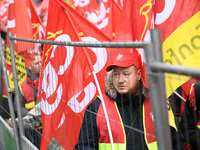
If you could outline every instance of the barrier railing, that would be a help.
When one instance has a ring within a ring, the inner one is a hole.
[[[9,32],[9,43],[12,43],[12,41],[22,41],[26,42],[46,44],[57,45],[69,46],[80,47],[98,47],[121,48],[144,48],[145,57],[147,62],[146,67],[147,65],[147,72],[149,83],[151,99],[152,106],[153,110],[156,135],[158,145],[158,149],[168,150],[172,149],[170,130],[168,124],[168,120],[167,107],[165,90],[164,75],[163,73],[167,72],[197,77],[200,77],[200,70],[198,69],[189,68],[180,66],[168,65],[162,62],[162,56],[161,39],[159,30],[151,30],[151,42],[93,42],[72,42],[54,41],[40,40],[26,39],[14,37]],[[19,129],[20,137],[18,134],[17,128],[14,120],[13,123],[13,128],[17,150],[21,148],[21,139],[24,135],[22,121],[18,113],[19,117]],[[9,104],[11,111],[11,119],[15,120],[14,112],[12,112],[13,106],[11,99],[9,100]],[[14,66],[13,69],[15,84],[17,84],[17,76],[15,77],[16,72],[16,68]],[[12,44],[9,49],[14,54],[14,50]],[[3,50],[1,48],[1,56],[3,59],[2,52]],[[20,109],[20,105],[18,102],[18,109]],[[10,58],[14,60],[14,55]],[[12,64],[16,64],[13,60]],[[1,64],[4,66],[6,63]],[[8,85],[6,88],[9,89]],[[14,87],[17,88],[17,85]],[[20,110],[17,111],[20,113]],[[3,75],[6,76],[6,74]]]

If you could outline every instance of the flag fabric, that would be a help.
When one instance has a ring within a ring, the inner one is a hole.
[[[122,9],[123,5],[123,4],[125,0],[114,0]]]
[[[12,36],[17,37],[31,39],[40,39],[44,38],[45,34],[44,28],[41,21],[39,17],[36,13],[35,9],[32,3],[33,2],[29,0],[23,1],[25,0],[16,0],[18,1],[13,1],[9,3],[8,10],[8,17],[7,30],[12,32]],[[13,41],[15,57],[15,58],[18,80],[19,85],[23,82],[24,82],[27,76],[26,73],[26,67],[27,67],[33,62],[34,58],[34,52],[39,51],[40,45],[39,45],[32,43],[23,42],[19,41],[15,42]],[[10,71],[11,65],[11,58],[10,54],[9,41],[7,39],[6,55],[6,59],[7,67]],[[11,89],[12,88],[14,87],[13,77],[13,74],[11,70],[9,77],[8,77]]]
[[[33,39],[33,34],[31,22],[30,18],[29,18],[27,10],[25,1],[23,0],[18,0],[16,1],[12,1],[9,3],[8,10],[8,16],[7,31],[9,32],[11,31],[13,36],[16,37],[31,39]],[[28,43],[24,44],[24,42],[20,41],[16,41],[18,42],[13,42],[14,50],[19,56],[19,62],[16,62],[16,67],[19,71],[18,67],[19,69],[20,67],[21,71],[25,72],[25,68],[28,67],[33,60],[34,56],[33,54],[29,53],[31,49],[35,48],[33,43]],[[9,49],[9,42],[7,42],[7,51],[11,51]],[[21,55],[24,57],[26,57],[26,61],[22,58],[21,58],[20,54]],[[25,63],[26,66],[22,65]]]
[[[29,16],[31,20],[32,27],[33,33],[33,39],[44,39],[45,37],[45,29],[41,20],[37,13],[35,5],[34,5],[32,0],[26,0],[27,9],[28,9],[27,11],[29,12]],[[43,52],[41,45],[42,44],[35,43],[35,46],[34,53],[42,54]]]
[[[33,38],[33,34],[32,30],[31,21],[28,15],[26,4],[24,0],[18,0],[16,1],[11,1],[8,6],[8,13],[7,28],[7,32],[12,32],[12,36],[16,37],[32,39]],[[34,59],[34,55],[33,54],[28,52],[28,50],[30,50],[34,48],[34,44],[32,43],[27,43],[20,41],[13,41],[15,59],[17,72],[19,86],[22,82],[24,82],[27,76],[26,73],[26,69]],[[11,58],[10,54],[9,41],[7,40],[6,53],[6,57],[7,69],[11,71]],[[10,72],[8,77],[10,86],[12,88],[14,88],[13,76],[13,72]]]
[[[98,28],[108,36],[111,38],[115,37],[114,36],[116,25],[119,19],[119,17],[121,13],[121,7],[113,0],[110,0],[106,1],[101,1],[100,5],[97,9],[93,8],[90,8],[87,15],[87,19],[91,22]]]
[[[27,4],[28,10],[31,20],[33,32],[33,38],[36,39],[44,39],[45,37],[45,29],[40,18],[37,13],[35,6],[36,5],[34,5],[32,0],[26,0]]]
[[[115,37],[115,33],[117,26],[118,21],[119,23],[119,18],[121,14],[122,7],[117,3],[113,0],[111,0],[111,4],[110,9],[111,10],[109,14],[108,26],[112,26],[109,28],[108,27],[108,31],[110,31],[108,34],[108,36],[113,38],[113,41]]]
[[[106,2],[102,2],[101,5],[100,13],[98,17],[98,22],[97,20],[96,26],[103,32],[111,38],[113,38],[114,39],[116,27],[117,23],[118,23],[121,12],[121,8],[114,0],[110,0]],[[102,17],[103,15],[101,14],[104,14],[104,17]],[[101,9],[103,8],[105,7],[105,9]],[[103,19],[100,19],[101,18]]]
[[[41,16],[42,16],[42,20],[45,24],[47,21],[48,12],[49,0],[43,0],[39,5],[37,8],[37,14]]]
[[[48,9],[49,4],[49,0],[43,0],[39,5],[37,9],[40,11],[42,10],[43,11],[47,11]]]
[[[153,28],[152,24],[151,24],[153,13],[153,6],[152,1],[148,0],[144,0],[137,2],[139,1],[133,0],[126,0],[124,3],[120,17],[119,22],[117,25],[116,32],[115,41],[139,41],[148,40],[148,31]]]
[[[191,89],[192,84],[194,84],[198,82],[199,82],[200,79],[193,77],[190,78],[190,79],[181,85],[183,91],[186,95],[186,97],[184,97],[185,99],[186,100],[189,93]]]
[[[87,11],[91,8],[95,10],[97,9],[99,5],[97,1],[98,0],[74,0],[74,3],[73,0],[67,0],[65,1],[69,1],[75,8],[80,14],[84,14],[88,12]]]
[[[105,68],[107,64],[107,60],[109,59],[109,51],[104,48],[83,48],[64,46],[48,45],[44,44],[44,51],[43,64],[40,79],[39,99],[41,100],[41,112],[43,127],[43,133],[41,144],[41,149],[46,149],[49,145],[53,137],[64,149],[73,149],[73,148],[77,142],[84,113],[86,108],[98,93],[92,74],[92,70],[95,72],[100,83],[102,92],[105,92]],[[49,0],[48,21],[46,31],[46,39],[56,41],[89,41],[93,42],[104,41],[111,41],[111,39],[109,38],[67,3],[62,0]]]
[[[3,26],[4,28],[7,22],[8,14],[8,0],[0,0],[0,17],[1,23],[4,25],[1,25],[1,30]],[[5,28],[2,29],[5,31]]]
[[[199,44],[200,23],[199,25],[200,19],[200,0],[194,0],[176,1],[174,0],[169,2],[162,0],[156,0],[154,8],[154,24],[155,28],[159,28],[161,31],[162,41],[163,55],[163,59],[164,63],[182,66],[189,67],[198,68],[200,67],[200,63],[199,59],[200,55],[199,49]],[[188,80],[191,78],[189,76],[185,76],[173,74],[166,73],[165,76],[166,89],[166,93],[167,97],[171,95],[173,91]]]

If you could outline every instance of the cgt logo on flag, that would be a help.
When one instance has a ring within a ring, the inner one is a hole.
[[[63,130],[63,125],[70,121],[71,116],[70,115],[74,116],[79,117],[79,119],[74,119],[72,122],[76,121],[76,124],[79,124],[78,120],[80,121],[86,107],[94,98],[98,94],[97,92],[96,85],[94,81],[86,59],[85,54],[81,54],[79,49],[73,48],[75,47],[63,46],[61,48],[56,45],[54,45],[49,48],[45,54],[46,58],[44,64],[46,64],[44,70],[41,84],[42,88],[41,97],[41,107],[42,113],[46,116],[52,115],[53,120],[53,124],[54,130]],[[94,72],[98,73],[105,67],[107,60],[107,52],[105,48],[88,48],[88,50],[94,52],[96,59],[93,64]],[[70,36],[66,34],[62,34],[56,36],[55,41],[71,41]],[[82,37],[81,40],[84,41],[92,41],[99,42],[95,38],[91,37]],[[66,82],[66,78],[74,79]],[[62,56],[61,58],[55,57],[57,56]],[[78,136],[78,133],[75,135]],[[79,131],[78,129],[75,131]]]
[[[42,111],[47,115],[53,114],[56,109],[61,101],[63,93],[63,92],[67,90],[63,90],[63,84],[66,84],[58,81],[62,81],[63,76],[68,68],[73,63],[72,60],[75,54],[74,53],[74,49],[73,47],[65,46],[66,53],[64,65],[54,66],[55,63],[52,62],[52,60],[56,60],[54,58],[55,55],[59,55],[58,53],[60,53],[57,45],[55,45],[49,49],[46,53],[47,58],[50,57],[50,59],[45,67],[44,74],[43,72],[42,87],[43,94],[41,101],[41,105],[45,107],[41,107]],[[81,90],[76,93],[73,97],[71,97],[67,104],[75,113],[79,113],[83,111],[83,110],[88,104],[96,94],[96,88],[95,83],[91,82],[86,86],[85,86],[83,90],[80,88]],[[95,62],[96,62],[93,66],[95,73],[97,73],[103,69],[104,68],[107,61],[107,52],[105,48],[101,48],[98,52],[98,48],[88,48],[95,53],[96,57],[97,58]],[[63,34],[58,36],[55,40],[56,41],[71,41],[71,39],[69,35]],[[51,106],[48,102],[49,97],[53,95],[55,93],[57,98],[52,105]],[[97,40],[91,37],[82,37],[81,39],[84,41],[93,41],[98,42]],[[82,101],[82,102],[77,101],[78,98],[83,91],[84,91],[85,95]],[[89,76],[91,75],[90,71],[85,75]],[[63,56],[63,52],[62,54],[59,54]],[[50,109],[45,109],[45,108],[49,108]]]

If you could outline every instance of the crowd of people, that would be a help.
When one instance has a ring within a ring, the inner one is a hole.
[[[110,122],[114,146],[117,149],[157,149],[156,138],[152,138],[148,141],[148,136],[144,131],[154,134],[154,127],[151,115],[151,101],[148,90],[143,84],[141,74],[141,66],[137,62],[141,62],[140,58],[136,58],[130,53],[119,54],[107,67],[106,87],[106,91],[103,97],[108,113],[108,118],[115,121]],[[176,119],[170,118],[176,126],[170,126],[172,143],[173,149],[184,149],[188,148],[193,150],[200,149],[200,92],[199,94],[200,87],[200,83],[193,84],[187,97],[181,116],[179,112],[181,106],[176,104],[183,101],[176,95],[169,96],[171,106],[172,106],[175,118]],[[28,139],[35,144],[36,147],[40,148],[40,144],[42,131],[41,114],[40,104],[37,100],[37,87],[34,86],[33,82],[39,78],[39,74],[42,64],[41,57],[39,54],[35,54],[35,59],[27,69],[27,79],[20,86],[20,98],[23,121],[23,125],[25,130],[25,134]],[[105,115],[103,111],[101,98],[97,97],[86,109],[79,137],[78,142],[74,149],[110,149],[111,147],[107,125],[106,124]],[[9,115],[9,111],[8,102],[5,96],[1,93],[0,114],[8,123],[11,128],[12,126],[12,121]],[[14,109],[17,111],[15,94],[13,95]],[[3,85],[1,88],[1,92],[3,91]],[[19,122],[17,118],[15,122]],[[181,90],[177,89],[178,93]]]
[[[40,144],[42,131],[41,114],[39,102],[37,99],[37,94],[38,88],[36,84],[39,80],[40,70],[42,66],[42,61],[41,54],[35,53],[34,56],[34,60],[26,69],[27,78],[19,85],[19,98],[21,106],[21,111],[23,119],[23,124],[25,131],[25,136],[38,148],[40,148]],[[9,105],[8,100],[7,91],[4,78],[2,62],[0,60],[0,78],[1,76],[0,85],[0,90],[1,94],[0,99],[0,116],[6,121],[7,121],[9,126],[12,127],[12,122],[11,118]],[[1,34],[2,48],[4,52],[4,57],[6,58],[7,31],[1,30],[0,33]],[[16,122],[18,122],[17,113],[17,99],[15,94],[11,94],[11,97],[14,105],[14,109],[16,120]]]
[[[42,132],[41,115],[39,102],[37,99],[37,94],[38,88],[35,83],[39,82],[39,78],[40,70],[42,66],[42,59],[40,54],[35,53],[34,55],[35,59],[26,69],[27,78],[19,85],[19,98],[21,106],[21,112],[25,129],[25,135],[35,146],[39,148],[40,146],[41,136]],[[12,127],[12,122],[11,118],[10,113],[6,90],[3,73],[2,70],[2,66],[1,68],[1,85],[0,89],[1,93],[0,99],[1,97],[0,106],[0,116],[7,121],[10,127]],[[17,98],[15,94],[13,94],[12,97],[13,102],[14,106],[14,110],[16,118],[17,118]],[[6,41],[5,43],[6,37],[5,39],[6,32],[2,32],[5,34],[1,34],[2,36],[2,44],[5,48]],[[6,53],[5,49],[3,47],[4,53]],[[38,108],[39,106],[39,110],[38,112]],[[16,119],[17,121],[18,123],[18,119]]]
[[[117,55],[113,55],[112,61],[110,61],[106,69],[107,73],[105,83],[106,87],[103,96],[110,121],[111,132],[113,137],[114,148],[122,150],[157,149],[157,142],[156,137],[149,137],[149,133],[155,136],[154,122],[152,115],[151,99],[149,93],[149,89],[144,86],[142,78],[141,63],[140,55],[136,58],[132,53],[118,53]],[[174,123],[170,124],[172,148],[175,150],[190,150],[200,150],[200,83],[198,82],[192,84],[190,92],[186,96],[186,101],[184,102],[180,97],[173,93],[169,98],[170,106],[172,108],[174,116],[169,116],[169,120]],[[21,107],[22,120],[25,131],[25,135],[39,150],[41,140],[42,128],[40,102],[37,99],[37,83],[39,78],[40,70],[42,66],[42,60],[41,55],[34,53],[35,60],[26,68],[27,78],[23,83],[19,85],[19,95]],[[87,108],[85,112],[84,117],[80,131],[78,141],[74,149],[77,150],[86,150],[111,149],[111,144],[102,101],[100,97],[96,97]],[[12,128],[13,127],[8,102],[2,70],[0,66],[0,74],[1,78],[0,83],[0,116],[7,121],[8,125]],[[1,37],[4,51],[6,54],[6,32],[1,30]],[[12,98],[14,105],[14,110],[17,119],[17,98],[13,93]],[[181,87],[179,87],[176,91],[182,96]],[[35,0],[36,4],[40,4],[41,0]],[[18,124],[18,119],[15,120]]]

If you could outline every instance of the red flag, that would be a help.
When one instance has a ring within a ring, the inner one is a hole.
[[[49,0],[44,0],[39,4],[38,9],[38,10],[47,11],[48,9],[49,4]]]
[[[200,66],[199,55],[200,57],[200,52],[198,51],[199,47],[199,36],[200,30],[199,26],[200,18],[200,0],[193,0],[177,1],[173,0],[169,2],[164,0],[156,0],[154,10],[155,28],[161,29],[162,38],[163,56],[163,61],[168,64],[172,64],[177,65],[188,67],[199,68]],[[171,95],[173,91],[188,80],[191,78],[185,76],[170,74],[166,74],[166,82],[167,96]],[[190,89],[186,90],[187,91]]]
[[[33,9],[32,1],[28,0],[26,1],[22,0],[18,0],[16,1],[12,1],[9,3],[8,22],[8,31],[11,31],[13,36],[22,38],[33,39],[39,39],[44,38],[45,33],[40,19],[36,13],[34,7]],[[19,86],[27,77],[26,73],[26,69],[34,59],[34,55],[35,49],[32,48],[38,48],[38,45],[34,46],[34,43],[27,43],[19,41],[14,41],[13,40],[16,65]],[[8,68],[10,68],[11,62],[10,51],[9,46],[9,42],[7,42],[7,46],[6,51],[7,51],[6,56],[6,63],[8,64]],[[13,75],[11,71],[9,77],[9,82],[11,87],[14,87],[13,79]],[[34,32],[34,37],[33,35]]]
[[[27,7],[29,8],[28,11],[30,12],[30,16],[32,24],[33,32],[33,38],[36,39],[44,39],[45,37],[45,30],[43,26],[42,22],[36,11],[36,9],[32,1],[33,0],[27,0]]]
[[[90,8],[87,17],[87,19],[91,22],[98,28],[107,35],[111,38],[115,37],[114,36],[115,31],[117,22],[118,22],[121,11],[121,7],[113,0],[108,0],[110,1],[103,1],[100,3],[99,10],[92,8]]]
[[[121,8],[120,7],[114,0],[109,0],[111,1],[107,1],[107,3],[103,2],[101,3],[100,12],[101,17],[99,16],[98,15],[98,20],[96,24],[96,26],[100,29],[102,29],[100,30],[109,36],[109,37],[114,39],[116,27],[117,23],[118,23],[121,12]],[[105,9],[102,9],[102,7],[105,7]],[[103,15],[101,14],[104,14],[104,17],[102,17]],[[101,18],[103,19],[100,19]]]
[[[125,0],[114,0],[120,7],[121,9],[123,6],[123,4]]]
[[[199,79],[194,77],[191,78],[186,82],[183,84],[182,83],[182,88],[184,92],[184,94],[185,92],[187,96],[188,95],[190,91],[192,84],[194,84],[199,81]],[[185,99],[188,97],[184,97]]]
[[[8,0],[0,0],[0,19],[3,25],[3,28],[6,24],[8,15]],[[6,30],[4,29],[3,29],[4,31]],[[2,30],[2,27],[1,28]]]
[[[98,93],[91,71],[94,70],[100,83],[102,92],[105,92],[105,69],[109,55],[105,48],[85,48],[57,46],[45,45],[42,71],[40,77],[40,83],[39,98],[41,99],[42,121],[44,127],[43,129],[41,145],[41,149],[46,149],[50,143],[53,137],[54,137],[59,144],[66,149],[73,149],[78,139],[79,132],[85,109]],[[91,41],[95,42],[102,41],[112,41],[91,23],[72,8],[72,7],[62,0],[50,0],[49,3],[48,22],[46,30],[47,35],[46,40],[63,41]]]
[[[42,16],[42,20],[45,24],[47,21],[48,10],[49,4],[49,0],[43,0],[39,5],[37,9],[37,13],[41,16]]]
[[[122,9],[122,11],[120,17],[119,22],[117,25],[115,41],[143,41],[148,34],[147,33],[149,29],[152,29],[151,20],[152,20],[153,4],[147,0],[138,1],[134,0],[126,0]]]
[[[36,11],[35,5],[33,4],[32,0],[28,0],[26,1],[27,3],[28,11],[30,16],[32,25],[33,33],[33,39],[44,39],[45,37],[45,29],[41,20]],[[34,53],[39,53],[39,54],[43,53],[42,51],[41,44],[36,43],[35,46]]]
[[[77,1],[74,0],[74,3],[71,2],[73,0],[67,0],[70,2],[75,6],[75,8],[80,14],[84,14],[85,13],[91,8],[95,10],[97,9],[98,5],[97,0],[75,0]]]
[[[19,0],[15,1],[11,1],[9,2],[8,11],[8,15],[7,32],[11,31],[12,32],[12,36],[17,37],[31,39],[33,38],[33,32],[32,28],[31,21],[28,14],[26,4],[24,0]],[[34,59],[34,54],[31,52],[33,52],[34,44],[32,43],[28,43],[20,41],[13,41],[13,42],[15,57],[16,66],[18,79],[18,83],[19,85],[23,82],[24,82],[27,76],[26,71],[26,67],[27,67],[31,64]],[[9,45],[9,41],[7,39],[6,56],[6,62],[8,66],[7,68],[11,70],[11,61]],[[14,87],[13,77],[13,73],[11,71],[8,78],[11,89],[12,88]]]
[[[23,0],[18,0],[16,1],[11,1],[11,3],[9,3],[8,10],[8,19],[7,30],[8,32],[11,31],[13,36],[22,38],[33,39],[33,33],[31,23],[31,21],[28,15],[28,14],[25,1]],[[23,55],[26,59],[26,67],[28,67],[30,63],[34,60],[34,56],[29,52],[31,52],[30,50],[34,48],[34,44],[32,43],[28,43],[24,44],[24,42],[16,41],[18,42],[13,42],[15,52],[18,54]],[[7,42],[7,46],[9,49],[9,42]]]
[[[113,0],[111,0],[111,7],[110,5],[111,11],[109,15],[109,20],[108,25],[112,26],[111,30],[107,30],[109,31],[113,32],[111,34],[111,36],[114,40],[115,36],[115,31],[117,27],[117,23],[119,22],[119,16],[120,18],[122,8]]]

